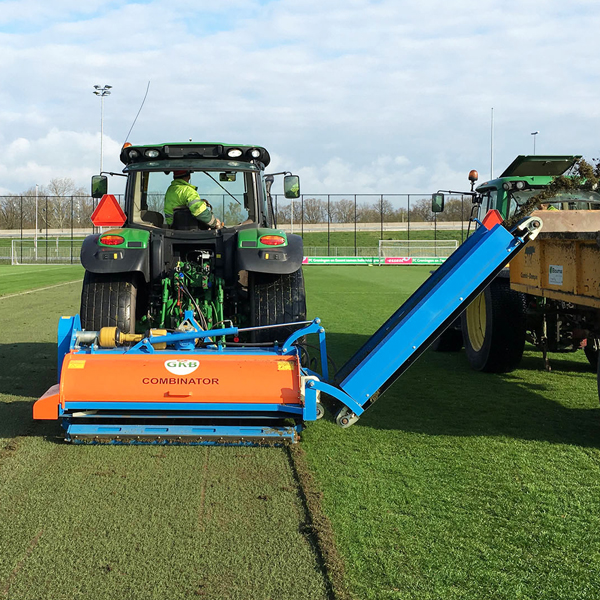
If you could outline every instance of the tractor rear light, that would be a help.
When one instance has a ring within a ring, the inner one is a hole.
[[[100,237],[100,243],[104,245],[111,245],[111,246],[123,244],[125,240],[122,236],[118,235],[107,235]]]
[[[283,245],[286,241],[284,237],[276,235],[265,235],[259,238],[259,242],[265,245],[274,246]]]

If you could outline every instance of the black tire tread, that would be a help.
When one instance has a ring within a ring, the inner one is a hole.
[[[462,328],[466,354],[470,364],[476,370],[493,373],[506,373],[515,369],[519,365],[524,351],[526,331],[526,295],[510,289],[510,284],[507,279],[497,278],[484,291],[486,302],[486,331],[483,346],[479,351],[475,351],[470,343],[466,321],[466,310],[462,318]]]
[[[461,329],[455,327],[452,323],[445,331],[441,333],[437,339],[431,344],[431,350],[434,352],[459,352],[463,346],[463,338]]]
[[[91,331],[97,331],[103,327],[117,327],[124,333],[135,333],[135,320],[137,289],[136,275],[132,273],[104,274],[99,274],[86,271],[82,286],[80,317],[83,329]]]
[[[306,303],[304,283],[302,268],[290,274],[277,275],[258,273],[251,273],[251,318],[253,326],[259,326],[301,321],[306,320]],[[277,328],[277,329],[253,332],[254,341],[261,342],[278,340],[283,341],[289,336],[294,328]]]

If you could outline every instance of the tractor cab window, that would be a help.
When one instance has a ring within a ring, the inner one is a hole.
[[[479,210],[479,219],[483,220],[489,210],[497,208],[496,204],[497,198],[497,191],[494,189],[483,192],[482,197],[482,201]]]
[[[254,221],[256,213],[253,186],[254,173],[245,171],[231,171],[222,172],[216,171],[192,171],[190,184],[196,187],[200,197],[212,207],[213,214],[228,226],[236,226],[248,221]],[[147,226],[164,227],[164,209],[165,195],[173,179],[172,172],[156,171],[140,171],[135,174],[131,219],[135,222]]]

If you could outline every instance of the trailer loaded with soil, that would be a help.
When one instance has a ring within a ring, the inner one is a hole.
[[[467,308],[461,316],[437,341],[438,351],[460,350],[464,346],[468,362],[475,370],[502,373],[518,368],[527,341],[542,351],[545,368],[551,369],[550,353],[584,351],[592,367],[597,370],[600,345],[600,196],[596,191],[582,190],[558,195],[531,215],[543,219],[543,230],[489,285]],[[500,178],[481,184],[473,194],[474,208],[478,216],[495,207],[507,219],[533,194],[551,183],[554,177],[565,173],[579,157],[575,156],[523,156],[517,158]],[[441,194],[435,194],[437,205],[442,201]]]

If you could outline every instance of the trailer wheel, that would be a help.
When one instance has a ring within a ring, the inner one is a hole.
[[[253,327],[306,320],[306,306],[305,291],[302,268],[290,274],[280,275],[257,273],[249,273],[249,281],[251,320]],[[286,327],[255,331],[253,335],[253,341],[257,342],[284,341],[295,329]]]
[[[509,280],[497,277],[469,306],[462,315],[461,323],[466,354],[471,367],[476,370],[497,373],[506,373],[516,368],[520,362],[524,349],[526,329],[526,304],[525,295],[510,289]]]
[[[597,369],[599,361],[600,353],[598,350],[595,350],[593,345],[594,339],[588,339],[587,344],[584,348],[585,355],[589,362],[591,366]]]
[[[600,352],[599,354],[599,358],[597,366],[597,386],[599,399],[600,401]]]
[[[446,329],[430,346],[431,350],[435,352],[459,352],[463,346],[463,337],[460,325],[460,317]]]
[[[86,271],[82,287],[80,316],[83,329],[90,331],[97,331],[101,328],[109,326],[117,327],[124,333],[135,333],[136,307],[138,285],[136,273],[99,274]]]

